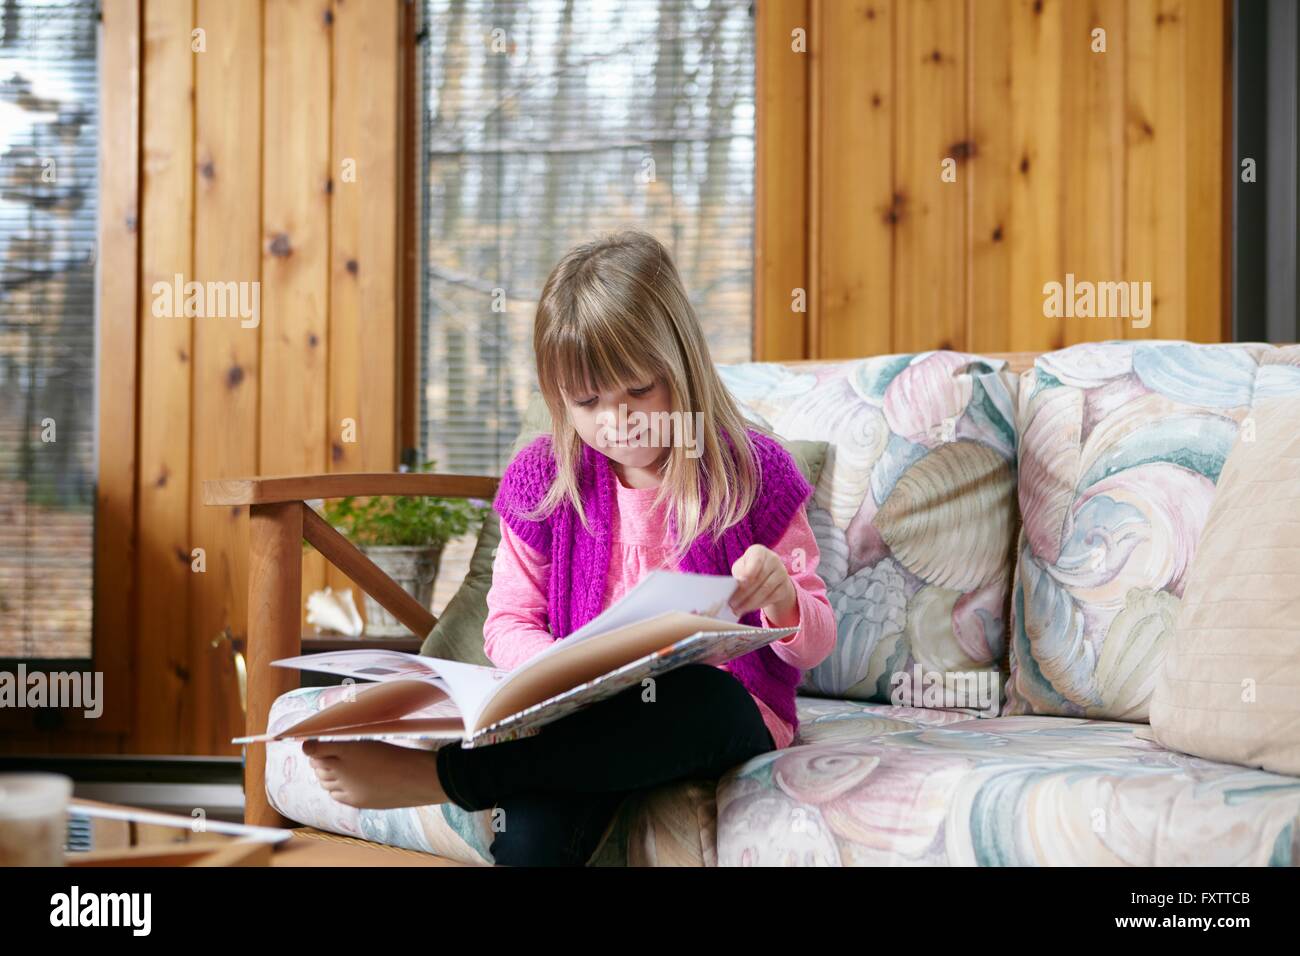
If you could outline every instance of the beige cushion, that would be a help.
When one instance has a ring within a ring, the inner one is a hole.
[[[1184,592],[1173,635],[1150,706],[1150,738],[1166,747],[1206,758],[1300,776],[1300,396],[1262,399],[1242,425],[1239,438],[1225,465]]]

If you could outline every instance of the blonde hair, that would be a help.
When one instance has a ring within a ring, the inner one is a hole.
[[[757,497],[759,476],[756,454],[746,428],[756,427],[745,420],[713,365],[700,323],[669,253],[655,237],[639,230],[624,230],[581,244],[565,254],[546,279],[535,314],[534,341],[538,380],[552,419],[556,478],[529,519],[547,515],[565,499],[573,505],[584,527],[589,527],[577,483],[584,443],[571,422],[561,389],[572,395],[591,390],[612,390],[653,377],[665,383],[671,396],[670,410],[699,421],[699,456],[688,455],[685,441],[674,431],[654,507],[669,501],[677,532],[672,561],[677,565],[699,533],[711,532],[714,541],[745,517]],[[737,452],[731,455],[720,435],[729,435]],[[702,513],[702,490],[707,488],[708,502]]]

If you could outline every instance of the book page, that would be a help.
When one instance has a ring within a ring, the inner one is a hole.
[[[735,577],[656,570],[647,574],[616,602],[583,627],[578,629],[537,656],[552,652],[559,646],[572,645],[622,627],[640,622],[667,612],[678,611],[728,623],[738,621],[727,603],[739,584]]]
[[[314,713],[278,733],[266,733],[250,737],[233,738],[234,743],[262,742],[272,740],[318,737],[324,734],[376,723],[386,723],[406,717],[423,717],[453,720],[463,736],[463,721],[455,703],[442,688],[426,681],[408,679],[356,685],[354,694]]]
[[[371,649],[357,649],[308,654],[272,661],[273,665],[301,670],[307,670],[378,682],[414,678],[438,684],[436,668],[428,663],[436,659],[402,652]]]
[[[797,632],[797,627],[777,628],[754,628],[739,626],[731,629],[695,632],[669,646],[654,651],[592,679],[568,688],[554,696],[499,719],[470,734],[463,746],[472,747],[537,733],[545,725],[639,683],[646,678],[670,671],[689,663],[722,664]],[[597,641],[588,643],[587,648],[599,645]],[[486,719],[496,716],[490,710]]]
[[[775,629],[755,628],[678,611],[671,611],[593,637],[576,644],[570,644],[571,637],[558,642],[564,653],[540,653],[509,673],[482,713],[466,721],[466,728],[472,734],[485,726],[583,683],[591,681],[645,655],[668,648],[691,635],[707,631],[715,640],[720,633],[736,631],[766,635],[766,642],[775,639],[770,636]]]

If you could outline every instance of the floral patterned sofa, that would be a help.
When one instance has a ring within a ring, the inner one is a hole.
[[[1044,354],[1018,376],[1000,359],[945,351],[822,364],[751,363],[719,368],[747,415],[786,438],[829,443],[809,511],[839,632],[833,655],[803,677],[795,744],[736,766],[719,780],[681,780],[625,799],[590,865],[1292,865],[1300,863],[1300,779],[1167,751],[1141,734],[1165,643],[1224,459],[1260,398],[1300,391],[1300,347],[1131,342],[1088,343]],[[302,824],[474,863],[491,863],[491,814],[444,805],[376,811],[338,805],[320,789],[298,743],[268,745],[266,788],[273,807]],[[275,731],[336,700],[341,688],[302,688],[279,697],[269,728]]]

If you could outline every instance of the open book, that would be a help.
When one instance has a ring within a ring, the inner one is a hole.
[[[458,741],[467,748],[535,735],[544,725],[652,677],[690,663],[722,664],[796,632],[798,627],[770,628],[740,625],[727,604],[739,583],[732,577],[659,570],[647,574],[626,595],[586,625],[510,670],[393,651],[355,650],[315,654],[277,660],[273,665],[324,672],[374,682],[356,685],[346,698],[278,732],[234,738],[232,743],[253,743],[284,739]]]

